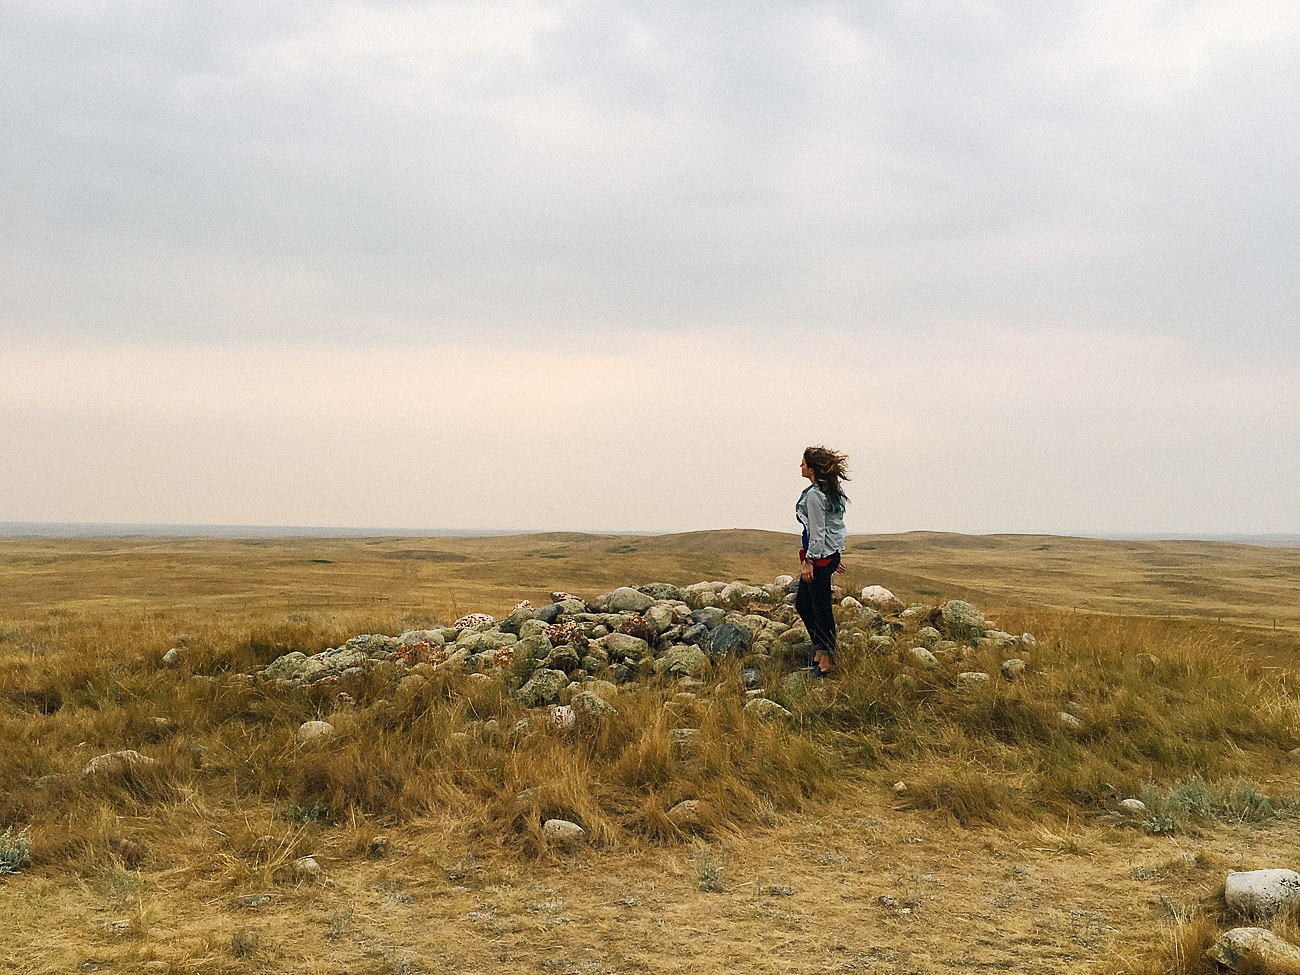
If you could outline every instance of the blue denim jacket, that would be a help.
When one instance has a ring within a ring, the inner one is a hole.
[[[843,551],[846,534],[844,519],[844,507],[832,505],[822,490],[815,484],[810,484],[801,494],[796,505],[796,515],[803,528],[803,545],[808,559],[822,559]]]

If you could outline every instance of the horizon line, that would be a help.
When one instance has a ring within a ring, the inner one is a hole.
[[[357,537],[492,537],[562,533],[605,535],[663,536],[701,531],[772,531],[778,534],[796,534],[772,529],[737,527],[687,530],[673,529],[477,528],[425,528],[382,526],[337,526],[146,522],[114,522],[0,521],[0,538],[91,538],[142,537],[228,538]],[[956,531],[940,529],[910,529],[896,532],[850,533],[849,537],[919,533],[965,535],[974,537],[1003,535],[1087,538],[1110,541],[1199,541],[1281,545],[1300,544],[1300,532],[1094,531]]]

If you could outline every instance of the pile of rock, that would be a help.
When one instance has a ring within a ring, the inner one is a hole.
[[[717,660],[725,657],[741,659],[751,695],[758,689],[757,670],[773,662],[802,663],[809,650],[808,636],[793,607],[796,579],[781,575],[765,587],[742,582],[702,582],[684,587],[663,583],[617,588],[586,601],[564,592],[551,593],[552,601],[538,608],[525,601],[500,620],[476,612],[447,626],[407,631],[396,636],[364,634],[315,655],[294,652],[282,656],[253,676],[289,687],[344,681],[376,667],[387,668],[396,679],[413,670],[452,668],[482,674],[504,674],[513,684],[518,701],[529,707],[550,706],[594,680],[617,686],[662,675],[690,681],[703,679]],[[905,663],[924,669],[962,661],[976,650],[991,648],[1004,658],[1001,675],[1014,680],[1026,670],[1023,658],[1010,655],[1036,647],[1031,634],[1015,636],[997,629],[970,603],[954,599],[937,606],[905,605],[883,586],[868,586],[859,597],[843,596],[837,609],[843,644],[873,653],[902,652]],[[989,676],[973,670],[960,675],[960,683],[974,685]],[[599,712],[599,705],[584,699],[577,708]]]
[[[1234,971],[1288,974],[1300,972],[1300,948],[1264,928],[1254,927],[1239,927],[1225,932],[1206,953],[1211,960]],[[1286,867],[1228,873],[1225,881],[1224,900],[1229,910],[1244,918],[1252,920],[1267,920],[1300,902],[1300,874]]]

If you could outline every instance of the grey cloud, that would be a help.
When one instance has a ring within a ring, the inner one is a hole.
[[[0,154],[6,242],[0,335],[186,336],[229,341],[266,336],[390,341],[544,328],[766,326],[920,328],[941,319],[1179,331],[1300,351],[1296,165],[1300,160],[1298,35],[1218,51],[1193,82],[1140,88],[1123,66],[1092,63],[1074,47],[1092,7],[1082,3],[987,8],[882,4],[580,4],[557,8],[557,26],[538,30],[528,56],[486,50],[430,85],[423,66],[396,56],[268,68],[268,51],[320,28],[336,5],[105,5],[101,17],[59,18],[20,6],[2,43],[5,129],[23,134]],[[821,29],[859,51],[818,50]]]

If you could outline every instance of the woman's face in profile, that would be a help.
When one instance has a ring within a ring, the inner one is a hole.
[[[809,466],[805,458],[801,457],[801,474],[803,477],[811,479],[813,476],[813,471]]]

